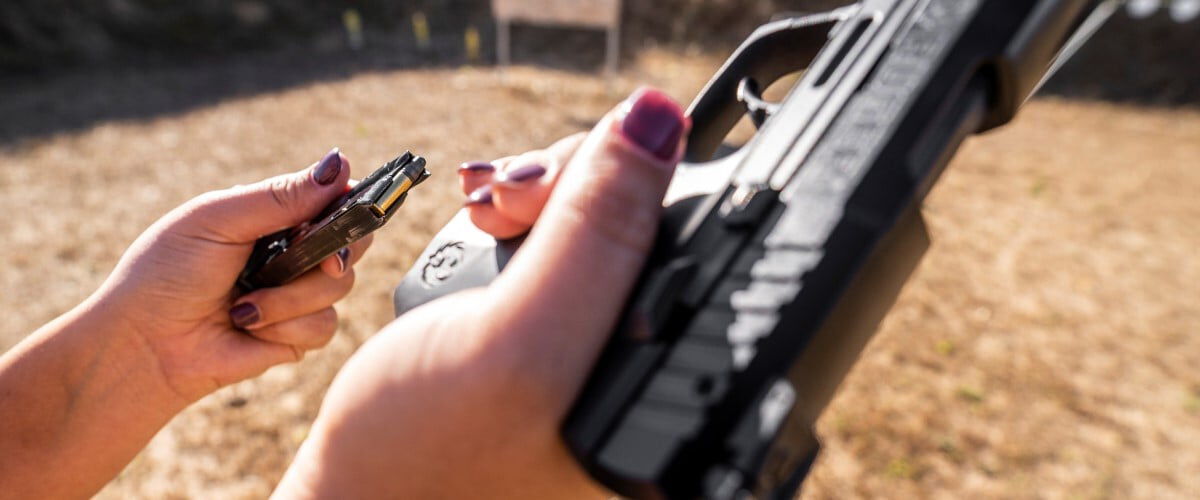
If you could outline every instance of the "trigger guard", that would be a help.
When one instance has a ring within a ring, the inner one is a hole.
[[[738,87],[744,78],[751,78],[765,87],[787,74],[806,69],[826,43],[831,33],[840,22],[854,12],[856,7],[852,5],[829,12],[779,20],[763,25],[751,34],[717,72],[689,107],[688,114],[694,125],[689,135],[685,160],[698,163],[710,160],[728,133],[742,117],[744,109],[738,99]]]

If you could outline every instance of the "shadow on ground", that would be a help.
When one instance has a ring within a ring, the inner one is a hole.
[[[1096,100],[1167,108],[1200,106],[1200,66],[1197,62],[1197,49],[1200,45],[1200,18],[1184,23],[1174,23],[1163,10],[1147,19],[1132,19],[1123,12],[1117,12],[1045,87],[1044,93],[1077,99]]]
[[[406,69],[456,67],[470,64],[457,37],[434,38],[429,48],[423,50],[384,34],[377,34],[366,50],[352,51],[342,46],[319,48],[295,46],[221,55],[184,55],[172,60],[139,61],[70,68],[0,78],[0,117],[0,147],[59,133],[77,131],[108,121],[138,120],[176,114],[228,100],[276,92],[303,85],[346,79],[360,73]],[[520,26],[513,29],[514,62],[579,73],[600,74],[604,59],[604,35],[600,32]],[[477,64],[491,65],[495,58],[490,44],[486,44]]]
[[[220,55],[178,55],[175,59],[106,64],[0,78],[0,135],[0,146],[11,146],[24,140],[83,129],[109,121],[150,119],[215,104],[224,100],[280,91],[309,83],[340,80],[365,72],[438,67],[458,67],[468,63],[458,36],[435,37],[430,49],[421,50],[395,33],[373,33],[366,50],[350,51],[338,40],[325,39],[324,44],[306,45]],[[1200,106],[1200,65],[1194,64],[1194,47],[1200,44],[1200,31],[1193,26],[1174,24],[1164,15],[1136,21],[1120,13],[1047,84],[1043,93],[1077,99],[1131,103],[1146,106],[1174,108]],[[582,73],[598,74],[605,58],[603,32],[517,25],[512,32],[514,62]],[[490,27],[482,33],[484,42],[479,64],[493,64],[493,33]],[[640,48],[627,40],[622,52],[623,65],[632,62]]]

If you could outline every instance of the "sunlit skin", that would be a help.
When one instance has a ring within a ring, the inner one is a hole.
[[[360,349],[335,378],[309,436],[276,493],[276,497],[429,498],[602,498],[610,496],[591,481],[567,452],[558,429],[619,314],[653,240],[665,191],[681,149],[675,136],[674,155],[664,159],[648,153],[621,134],[621,107],[604,118],[590,133],[571,136],[541,150],[493,161],[495,170],[465,169],[459,173],[464,195],[491,184],[492,203],[468,203],[471,219],[482,229],[500,238],[530,232],[522,247],[501,275],[488,287],[448,296],[416,309],[392,322]],[[508,173],[532,165],[546,167],[543,176],[521,182],[496,182]]]
[[[354,243],[345,262],[335,255],[290,284],[235,297],[233,284],[258,237],[305,221],[346,190],[351,168],[343,155],[331,152],[320,184],[317,180],[318,163],[299,172],[199,196],[167,214],[145,231],[128,249],[104,284],[88,300],[46,325],[0,357],[0,492],[13,498],[77,498],[91,496],[120,471],[164,424],[189,404],[222,386],[258,375],[271,366],[300,359],[306,351],[325,345],[336,331],[336,314],[331,305],[347,293],[355,280],[351,266],[368,250],[370,237]],[[254,303],[260,319],[244,329],[234,327],[229,313],[233,304]]]
[[[561,422],[620,312],[655,236],[663,195],[679,157],[688,125],[679,106],[659,91],[639,90],[588,133],[571,136],[543,150],[495,161],[487,170],[461,170],[459,179],[474,223],[499,239],[529,233],[523,247],[491,286],[445,297],[398,318],[360,348],[334,380],[310,434],[276,492],[276,497],[397,498],[577,498],[605,496],[568,454],[558,433]],[[352,266],[371,245],[368,237],[287,285],[238,296],[233,285],[258,237],[307,221],[349,187],[349,163],[336,150],[307,170],[200,196],[162,217],[136,240],[101,287],[82,304],[38,330],[0,358],[0,491],[18,498],[74,498],[91,496],[116,475],[164,424],[187,405],[225,385],[257,375],[273,365],[294,361],[331,340],[337,323],[332,304],[348,292],[354,280]]]

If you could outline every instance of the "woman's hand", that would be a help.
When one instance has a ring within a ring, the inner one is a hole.
[[[77,307],[30,335],[0,358],[0,496],[39,498],[75,498],[91,496],[118,473],[165,423],[188,404],[221,386],[258,374],[273,365],[299,359],[304,351],[328,343],[337,323],[331,304],[347,293],[353,281],[352,263],[362,256],[371,240],[361,240],[295,281],[278,288],[260,290],[238,297],[233,285],[258,237],[307,221],[348,188],[349,164],[336,150],[308,169],[257,183],[201,195],[161,218],[137,239],[99,290]]]
[[[262,289],[237,297],[233,286],[258,237],[308,221],[348,189],[350,170],[348,160],[335,149],[309,168],[249,185],[205,193],[164,216],[134,242],[96,297],[153,351],[167,383],[185,400],[191,402],[220,387],[258,374],[274,365],[301,359],[305,351],[323,346],[331,339],[338,322],[332,304],[348,293],[355,279],[352,267],[372,242],[368,235],[294,281],[278,288]]]
[[[682,151],[682,139],[688,126],[680,107],[659,91],[641,90],[603,119],[589,135],[569,137],[544,150],[483,164],[466,164],[459,172],[473,222],[500,239],[532,231],[509,264],[491,286],[444,297],[398,318],[359,350],[338,375],[330,389],[310,435],[277,492],[280,497],[303,496],[385,498],[577,498],[603,494],[569,455],[558,434],[561,423],[620,313],[655,237],[663,196]]]

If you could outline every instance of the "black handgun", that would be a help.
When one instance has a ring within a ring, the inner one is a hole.
[[[929,244],[918,206],[964,138],[1006,124],[1031,94],[1097,3],[1086,0],[865,0],[832,12],[772,22],[759,28],[733,54],[688,109],[693,122],[686,157],[672,181],[656,246],[623,315],[564,424],[563,439],[594,479],[622,495],[638,498],[792,499],[819,450],[812,426]],[[439,295],[488,283],[515,251],[516,241],[496,242],[477,230],[462,213],[438,235],[395,292],[398,314]],[[712,159],[726,135],[746,112],[760,128],[754,138],[731,155]],[[786,74],[805,71],[781,103],[766,102],[758,91]]]
[[[280,286],[296,278],[339,250],[383,226],[402,204],[411,188],[424,181],[430,174],[425,167],[425,159],[406,151],[365,178],[327,207],[310,222],[274,233],[258,240],[237,282],[239,288],[245,292],[261,288]]]

